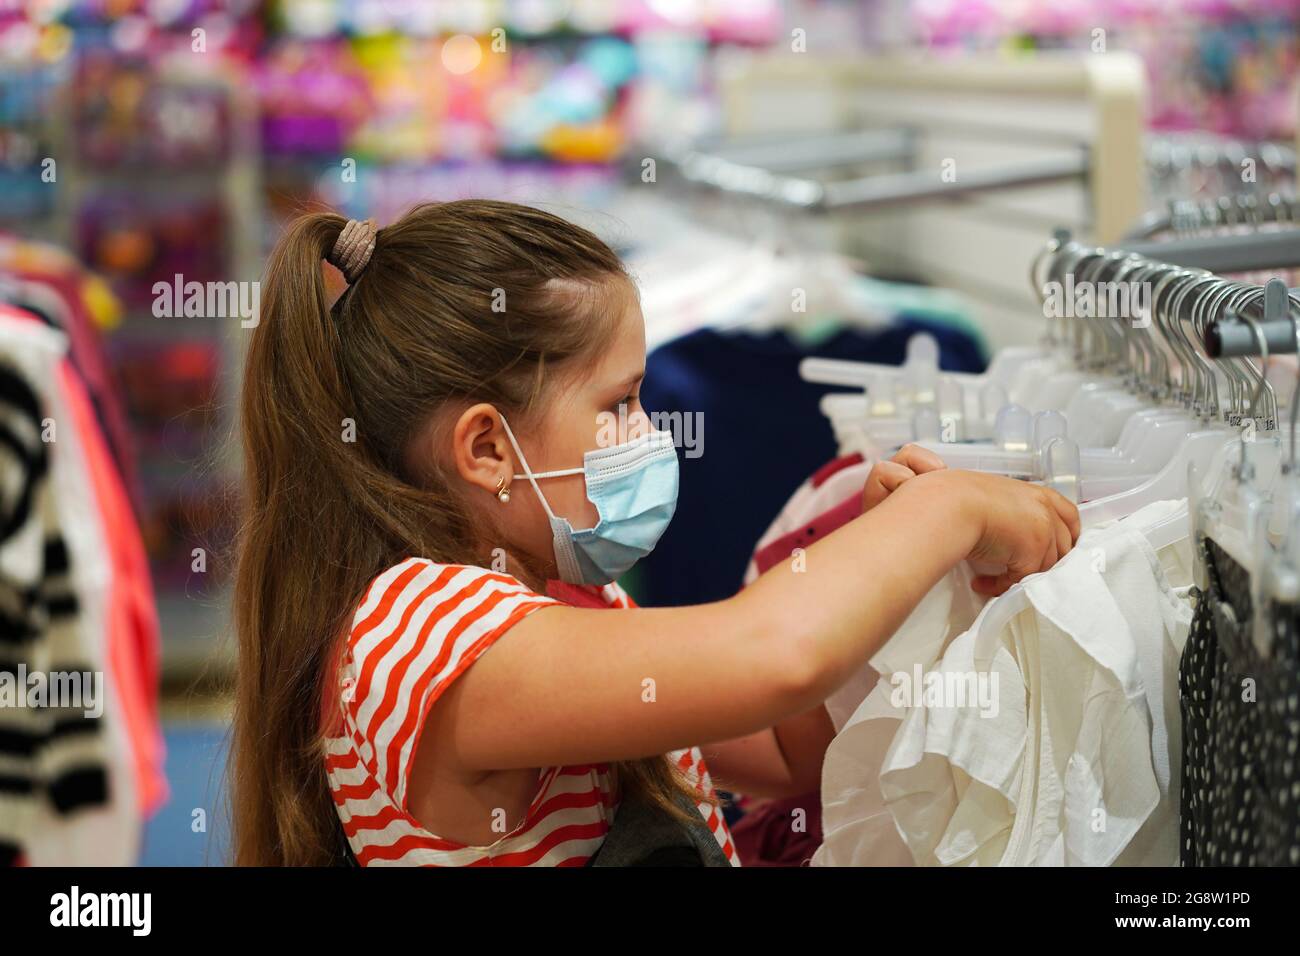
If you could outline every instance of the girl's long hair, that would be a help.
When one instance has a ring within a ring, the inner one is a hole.
[[[393,225],[379,229],[371,262],[331,308],[322,264],[347,220],[333,213],[306,214],[291,225],[273,250],[261,288],[261,313],[246,355],[240,412],[244,472],[234,605],[238,668],[230,773],[235,863],[242,865],[322,865],[338,862],[341,830],[325,773],[324,729],[338,701],[330,665],[368,583],[382,571],[412,554],[447,563],[482,563],[484,534],[439,468],[412,465],[411,442],[438,409],[460,400],[491,402],[525,427],[542,413],[544,388],[558,372],[598,353],[613,333],[607,300],[628,278],[617,256],[589,231],[535,208],[494,201],[462,201],[418,206]],[[613,765],[621,799],[638,796],[678,813],[675,793],[701,797],[664,756]]]

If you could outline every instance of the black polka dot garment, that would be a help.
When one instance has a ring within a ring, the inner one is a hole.
[[[1185,866],[1300,865],[1300,777],[1296,750],[1300,732],[1297,696],[1300,685],[1300,607],[1272,605],[1273,639],[1267,655],[1261,655],[1251,640],[1252,610],[1249,574],[1212,540],[1200,544],[1209,574],[1207,592],[1193,591],[1196,606],[1189,636],[1180,663],[1179,683],[1183,728],[1180,862]]]

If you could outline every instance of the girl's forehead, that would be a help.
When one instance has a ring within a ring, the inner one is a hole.
[[[593,365],[593,378],[607,381],[623,381],[644,371],[646,348],[645,325],[639,303],[630,296],[628,302],[619,303],[619,313],[610,317],[616,324],[605,352]]]

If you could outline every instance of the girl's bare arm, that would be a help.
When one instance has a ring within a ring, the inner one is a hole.
[[[939,578],[968,555],[1005,564],[1010,568],[1001,585],[1049,566],[1078,538],[1077,510],[1056,493],[1017,481],[965,472],[939,471],[909,480],[880,505],[808,548],[804,573],[768,574],[731,599],[694,607],[605,611],[555,606],[536,611],[505,634],[449,690],[436,707],[431,743],[441,758],[468,772],[633,759],[685,747],[747,736],[817,706],[892,634]]]

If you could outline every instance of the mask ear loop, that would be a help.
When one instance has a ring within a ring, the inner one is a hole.
[[[538,478],[583,473],[585,469],[573,469],[537,474],[533,473],[505,417],[501,415],[501,422],[524,470],[524,475],[514,475],[516,479],[525,478],[530,482],[548,517],[553,533],[553,543],[556,553],[556,560],[562,579],[574,583],[581,583],[581,572],[571,539],[572,529],[567,519],[557,517],[551,508],[537,481]],[[567,569],[569,576],[564,576]]]
[[[554,521],[556,517],[549,505],[538,484],[537,479],[572,475],[584,473],[584,468],[567,469],[540,473],[533,473],[504,415],[501,415],[501,422],[524,470],[523,474],[514,474],[513,479],[526,479],[530,482],[550,519]]]

